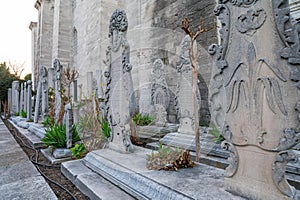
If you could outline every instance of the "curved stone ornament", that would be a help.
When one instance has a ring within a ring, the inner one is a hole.
[[[279,190],[284,194],[289,197],[293,199],[296,199],[296,192],[295,188],[289,185],[285,177],[286,164],[289,162],[297,162],[298,159],[295,153],[291,150],[287,151],[283,151],[278,153],[275,159],[272,170],[273,174],[273,178],[276,185]]]
[[[226,190],[241,194],[250,199],[283,199],[294,198],[294,193],[289,189],[290,187],[279,174],[284,172],[283,167],[288,161],[293,159],[289,153],[281,153],[287,152],[299,142],[300,122],[300,51],[300,39],[299,35],[300,25],[290,21],[288,0],[220,0],[214,11],[221,23],[220,34],[220,43],[210,46],[209,51],[214,57],[211,80],[209,88],[210,92],[209,98],[211,109],[212,120],[226,139],[235,149],[238,155],[238,162],[236,162],[237,155],[229,160],[236,169],[231,167],[230,177],[225,179]],[[274,175],[274,179],[272,175],[272,165]]]
[[[263,25],[265,21],[267,16],[265,10],[261,8],[262,9],[252,10],[252,9],[247,11],[247,13],[243,14],[240,15],[237,20],[236,25],[237,28],[239,32],[244,33],[251,35],[255,33],[258,28],[259,28]]]
[[[229,151],[229,155],[228,162],[229,160],[229,165],[226,169],[225,174],[226,177],[232,177],[236,173],[238,166],[239,159],[237,151],[233,144],[232,144],[226,140],[221,143],[221,147],[225,150]]]

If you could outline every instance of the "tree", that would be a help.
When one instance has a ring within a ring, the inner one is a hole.
[[[26,81],[27,83],[27,81],[32,79],[32,74],[30,74],[32,73],[28,74],[24,77],[24,81]]]
[[[189,22],[187,18],[182,19],[182,27],[180,27],[184,30],[186,34],[190,36],[191,40],[191,45],[189,51],[189,57],[191,62],[192,68],[193,77],[192,84],[193,95],[194,105],[194,121],[195,119],[194,127],[195,133],[196,153],[196,161],[199,162],[200,158],[200,136],[199,123],[198,102],[197,95],[199,91],[198,88],[198,76],[197,69],[196,58],[194,50],[193,45],[198,36],[202,33],[207,32],[215,27],[207,28],[209,29],[204,28],[204,24],[202,18],[200,20],[200,25],[199,25],[196,33],[194,34],[192,30],[190,29]]]
[[[7,94],[8,88],[11,88],[12,82],[15,80],[19,80],[19,78],[13,74],[10,73],[10,69],[9,68],[6,64],[6,62],[2,62],[4,63],[0,63],[0,100],[3,101],[7,99]]]
[[[20,78],[22,74],[25,69],[24,64],[25,66],[25,62],[21,64],[14,62],[13,64],[10,60],[7,65],[7,66],[12,74],[19,79],[20,79]]]

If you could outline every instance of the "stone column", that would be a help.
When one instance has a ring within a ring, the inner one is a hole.
[[[55,59],[53,64],[55,72],[55,85],[54,89],[55,91],[55,103],[54,107],[55,113],[55,122],[58,118],[59,112],[60,112],[61,104],[61,93],[62,87],[61,78],[63,71],[63,67],[58,59]]]
[[[19,112],[19,81],[13,81],[12,84],[12,99],[11,110],[14,115],[16,113]]]
[[[48,68],[44,67],[41,74],[41,79],[42,95],[41,106],[42,110],[41,114],[42,120],[47,116],[48,112],[49,102],[48,104],[49,99],[48,94],[48,76],[47,69]]]
[[[28,89],[27,87],[27,107],[26,105],[27,109],[27,120],[30,120],[32,116],[32,82],[33,81],[29,80],[27,82]]]
[[[73,93],[72,91],[73,103],[73,123],[76,124],[79,120],[79,116],[80,118],[79,114],[78,101],[77,95],[78,97],[77,88],[77,80],[74,80],[72,84],[72,89]]]
[[[253,1],[220,1],[215,10],[221,22],[220,37],[220,44],[213,44],[208,51],[216,57],[212,70],[212,77],[210,83],[210,99],[212,119],[227,140],[221,144],[230,152],[229,165],[226,169],[226,176],[225,181],[227,190],[251,199],[298,199],[299,195],[294,187],[290,186],[285,177],[285,170],[287,162],[297,160],[297,155],[292,151],[292,147],[298,143],[300,138],[299,129],[300,120],[298,116],[300,111],[299,102],[300,58],[298,50],[300,46],[299,39],[299,24],[292,23],[290,18],[288,1],[263,1],[251,0]]]

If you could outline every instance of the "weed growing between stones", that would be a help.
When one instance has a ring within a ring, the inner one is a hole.
[[[149,155],[147,155],[147,168],[151,170],[163,170],[176,171],[181,168],[190,168],[192,167],[196,164],[191,160],[190,153],[188,150],[184,150],[177,148],[173,148],[169,146],[163,146],[161,142],[159,145],[159,149],[157,152],[153,152]]]

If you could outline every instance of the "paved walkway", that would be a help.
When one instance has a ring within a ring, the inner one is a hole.
[[[41,200],[39,199],[48,200],[57,199],[54,193],[44,179],[40,174],[35,167],[30,161],[19,145],[9,131],[3,122],[0,117],[0,200],[16,200],[20,199],[25,200]]]

